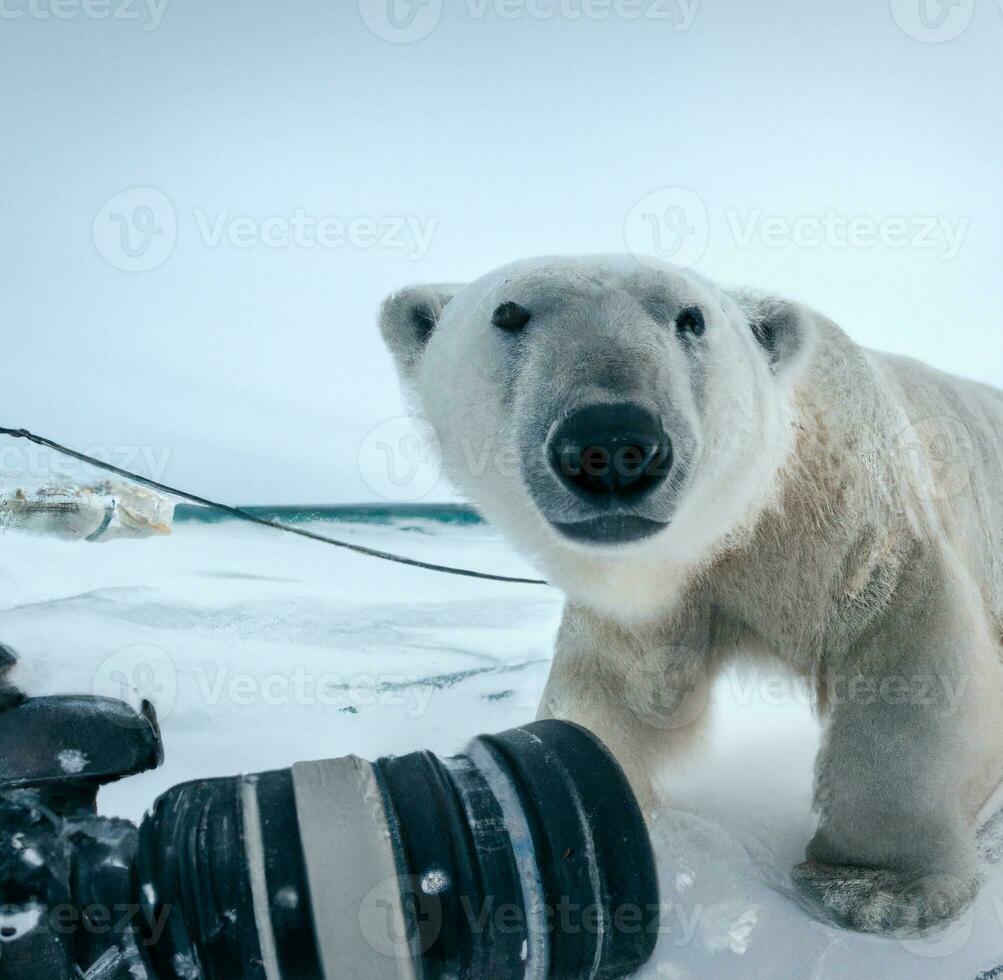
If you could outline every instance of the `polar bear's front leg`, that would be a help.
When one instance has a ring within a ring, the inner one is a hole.
[[[906,589],[907,599],[887,614],[879,627],[827,673],[831,715],[816,769],[816,808],[819,814],[819,828],[807,851],[808,861],[795,869],[794,877],[802,892],[824,916],[842,926],[868,932],[904,933],[925,929],[955,917],[969,905],[978,891],[973,820],[973,795],[985,795],[986,758],[988,725],[984,688],[994,681],[986,675],[980,651],[988,641],[977,599],[928,566],[918,578],[922,589]]]
[[[569,720],[590,729],[607,745],[625,772],[647,817],[660,802],[654,788],[654,777],[671,756],[688,748],[706,721],[712,672],[707,628],[692,623],[654,632],[628,630],[585,609],[568,605],[556,644],[554,661],[540,707],[539,717]]]
[[[933,712],[911,705],[891,707],[854,703],[836,707],[817,769],[816,805],[820,819],[818,829],[807,850],[807,861],[794,869],[795,883],[823,917],[843,927],[874,933],[912,932],[942,923],[963,912],[979,890],[974,861],[974,835],[964,819],[960,802],[961,782],[955,778],[962,748],[947,734]],[[860,688],[882,683],[877,677],[859,680]]]

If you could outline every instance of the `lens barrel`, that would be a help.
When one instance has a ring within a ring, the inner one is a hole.
[[[291,769],[258,775],[194,782],[177,786],[162,797],[141,826],[134,874],[145,934],[143,945],[147,950],[155,976],[185,980],[269,980],[273,978],[323,978],[317,955]]]
[[[615,760],[591,733],[567,722],[545,721],[474,740],[461,755],[443,759],[424,751],[371,763],[354,757],[298,765],[287,771],[185,784],[163,795],[141,828],[135,873],[152,965],[157,976],[212,980],[478,980],[613,979],[637,970],[653,953],[660,911],[656,872],[647,829],[630,787]]]

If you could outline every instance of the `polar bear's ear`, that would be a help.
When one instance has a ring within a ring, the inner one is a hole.
[[[740,292],[732,295],[745,316],[755,338],[764,351],[773,370],[778,374],[797,360],[807,344],[810,328],[810,322],[806,310],[798,304],[777,297],[751,292]]]
[[[402,372],[407,373],[414,367],[433,332],[447,304],[462,286],[456,285],[424,285],[405,288],[389,296],[382,305],[380,317],[380,327],[383,338]]]

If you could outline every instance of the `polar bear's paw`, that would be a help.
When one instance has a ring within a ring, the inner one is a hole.
[[[926,876],[910,875],[889,869],[829,865],[808,861],[794,868],[793,878],[801,893],[823,919],[841,927],[869,933],[907,935],[944,925],[967,909],[977,894],[980,882],[976,875],[931,874]]]

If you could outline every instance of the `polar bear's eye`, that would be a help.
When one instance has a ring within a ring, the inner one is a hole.
[[[532,317],[531,312],[525,308],[514,302],[506,302],[496,308],[492,317],[493,325],[507,331],[514,332],[522,329],[528,324]]]
[[[706,327],[705,319],[700,309],[696,307],[689,307],[680,312],[676,318],[676,327],[678,332],[682,334],[688,333],[694,336],[699,337],[705,333]]]

